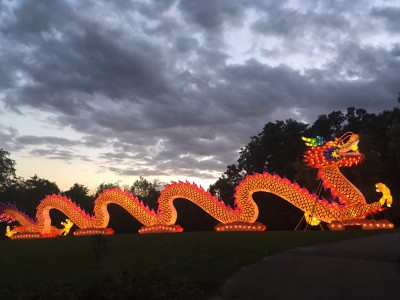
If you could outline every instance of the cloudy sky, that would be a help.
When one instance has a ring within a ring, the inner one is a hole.
[[[188,179],[206,187],[217,179],[238,157],[238,151],[270,121],[292,118],[312,123],[318,115],[352,106],[376,112],[395,107],[400,85],[400,1],[284,1],[228,0],[90,1],[69,0],[59,1],[22,1],[0,0],[0,147],[10,152],[17,165],[17,174],[25,178],[37,175],[55,182],[64,190],[78,182],[93,188],[103,182],[133,183],[140,175],[150,179],[157,178],[165,182]]]

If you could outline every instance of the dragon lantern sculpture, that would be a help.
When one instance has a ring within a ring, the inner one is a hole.
[[[37,209],[35,221],[12,205],[8,204],[0,204],[0,220],[8,222],[16,221],[21,225],[11,228],[7,227],[7,236],[13,239],[20,238],[34,238],[53,237],[68,233],[73,223],[79,228],[73,235],[114,234],[113,229],[107,228],[109,221],[108,204],[113,203],[121,206],[144,225],[138,233],[182,232],[184,228],[175,224],[177,217],[177,212],[173,204],[174,200],[178,198],[184,198],[194,203],[220,222],[215,227],[216,231],[264,231],[266,226],[256,221],[259,213],[258,207],[251,197],[253,193],[261,191],[272,193],[286,200],[303,211],[309,223],[313,225],[317,224],[321,221],[326,222],[331,230],[343,230],[346,225],[360,225],[363,229],[394,228],[393,224],[386,220],[376,221],[365,218],[366,216],[380,211],[387,201],[389,206],[392,200],[389,189],[384,184],[377,184],[377,190],[384,194],[380,201],[368,204],[360,191],[339,172],[339,167],[350,167],[361,162],[364,157],[358,150],[359,135],[351,133],[346,133],[342,137],[326,142],[321,137],[313,138],[302,138],[310,148],[304,153],[304,161],[309,166],[318,169],[318,176],[323,182],[323,186],[330,189],[332,195],[338,201],[330,201],[323,199],[285,178],[267,173],[248,175],[236,186],[234,209],[197,185],[186,182],[174,182],[162,189],[158,202],[158,211],[152,210],[131,194],[126,191],[119,189],[106,190],[95,200],[93,214],[87,213],[71,200],[65,197],[57,195],[51,195],[42,200]],[[56,209],[65,214],[68,218],[63,224],[65,228],[60,229],[52,225],[49,213],[51,209]]]

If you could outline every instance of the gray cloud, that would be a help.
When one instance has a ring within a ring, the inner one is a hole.
[[[84,155],[81,155],[77,152],[76,151],[52,148],[50,149],[37,148],[35,149],[30,151],[29,154],[35,157],[42,157],[53,160],[60,160],[68,162],[70,162],[74,160],[79,160],[86,161],[90,162],[91,160],[88,156]]]
[[[189,37],[181,37],[176,40],[176,47],[179,52],[185,53],[189,51],[195,50],[198,46],[199,44],[197,40],[193,38]]]
[[[41,145],[46,144],[64,146],[74,146],[78,144],[80,142],[71,140],[64,138],[47,136],[41,137],[29,135],[23,135],[25,136],[20,136],[16,138],[16,142],[19,143],[27,145]]]
[[[374,112],[393,107],[399,90],[400,66],[400,40],[398,34],[399,7],[377,2],[368,6],[362,1],[335,2],[319,1],[308,4],[292,1],[134,1],[130,2],[86,1],[82,2],[54,1],[22,1],[12,6],[2,1],[0,20],[0,99],[6,112],[15,112],[34,118],[36,110],[49,113],[48,123],[57,128],[69,127],[81,135],[82,139],[48,136],[33,132],[20,135],[9,126],[0,128],[0,138],[10,151],[29,150],[30,155],[70,161],[74,159],[88,160],[89,155],[80,152],[83,146],[97,151],[92,163],[123,176],[156,176],[178,174],[210,178],[236,160],[240,149],[270,121],[289,118],[312,122],[317,115],[353,106]],[[247,39],[243,40],[240,31],[247,29]],[[244,58],[237,62],[235,53]]]
[[[1,124],[0,125],[0,138],[1,144],[0,148],[2,148],[7,151],[17,151],[21,149],[15,142],[15,139],[18,135],[18,131],[14,128],[9,126],[5,126]]]
[[[375,18],[379,18],[383,20],[387,29],[393,32],[398,33],[400,32],[400,8],[398,7],[387,7],[379,8],[381,7],[376,7],[371,10],[371,16]]]
[[[246,8],[247,1],[242,1],[240,2],[225,0],[218,1],[208,0],[201,1],[191,0],[179,2],[179,7],[182,13],[189,21],[189,23],[193,23],[209,31],[221,31],[224,24],[226,22],[230,25],[235,24],[240,26],[243,16],[244,8]]]

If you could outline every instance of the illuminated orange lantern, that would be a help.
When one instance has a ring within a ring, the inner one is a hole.
[[[328,223],[328,227],[333,230],[344,230],[346,226],[360,226],[364,229],[389,229],[394,227],[392,223],[385,220],[373,222],[364,218],[381,210],[385,203],[390,206],[392,199],[389,188],[382,184],[377,184],[377,190],[383,193],[382,200],[368,204],[360,191],[341,174],[339,167],[350,167],[358,164],[365,158],[358,150],[359,138],[357,134],[347,133],[341,137],[325,143],[320,136],[314,139],[302,138],[310,148],[304,154],[304,161],[309,166],[318,169],[318,178],[322,179],[324,187],[330,189],[337,201],[330,201],[323,199],[285,178],[267,173],[248,175],[236,186],[234,209],[227,205],[202,188],[188,182],[173,182],[162,191],[158,200],[158,212],[153,211],[131,194],[121,189],[114,189],[106,190],[95,200],[93,213],[89,214],[68,198],[57,195],[46,196],[37,207],[36,220],[31,219],[12,205],[6,204],[0,204],[0,220],[9,222],[16,221],[20,224],[12,229],[8,228],[6,235],[13,239],[26,238],[55,237],[68,232],[74,222],[79,229],[73,235],[111,234],[115,232],[108,227],[110,217],[107,208],[108,204],[118,204],[144,225],[138,233],[158,233],[162,232],[173,233],[183,232],[183,228],[175,223],[177,219],[177,212],[173,204],[175,199],[182,198],[189,200],[220,222],[214,229],[219,232],[230,231],[265,231],[265,225],[256,222],[259,212],[258,208],[252,197],[253,193],[262,191],[272,193],[284,199],[305,212],[306,221],[312,225],[318,225],[320,221]],[[51,209],[57,209],[66,215],[70,221],[64,224],[65,229],[59,229],[51,225],[50,213]]]

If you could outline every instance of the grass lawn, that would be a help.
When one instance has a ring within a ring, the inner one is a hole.
[[[0,293],[5,297],[13,297],[23,299],[102,299],[152,299],[202,299],[212,294],[227,277],[242,267],[253,263],[265,256],[296,247],[330,242],[348,238],[361,237],[378,233],[374,231],[347,231],[343,232],[321,231],[267,231],[265,232],[196,232],[176,234],[128,235],[100,236],[100,244],[105,241],[105,246],[97,262],[93,246],[97,237],[73,237],[33,240],[0,240]]]

